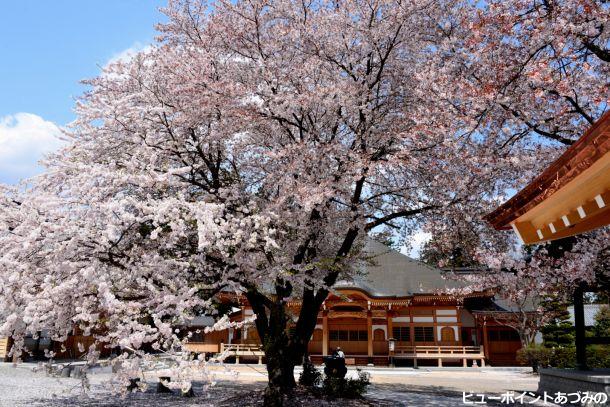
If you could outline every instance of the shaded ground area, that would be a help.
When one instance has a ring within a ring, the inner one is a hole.
[[[264,383],[234,382],[219,382],[204,392],[200,384],[194,386],[196,396],[191,398],[185,398],[175,394],[156,394],[153,387],[146,392],[132,394],[125,398],[118,396],[106,394],[98,394],[85,398],[79,394],[49,398],[30,399],[26,402],[13,404],[17,406],[50,406],[55,407],[73,405],[88,407],[135,406],[159,407],[164,406],[184,406],[247,407],[262,406],[262,398]],[[371,406],[386,407],[402,405],[407,406],[462,406],[461,395],[448,393],[442,395],[431,391],[412,392],[406,393],[400,390],[395,389],[393,384],[382,387],[374,384],[364,400],[321,400],[301,393],[290,398],[286,407],[295,406],[344,407],[358,407]]]
[[[0,382],[4,385],[0,394],[0,406],[83,406],[87,407],[134,406],[158,407],[165,406],[217,406],[221,407],[244,406],[260,406],[262,393],[266,380],[264,366],[240,366],[235,368],[237,376],[218,367],[215,385],[204,388],[202,383],[194,383],[195,398],[184,398],[176,394],[155,394],[155,378],[148,378],[149,387],[146,392],[134,393],[124,397],[112,394],[106,384],[112,374],[106,369],[98,369],[89,375],[90,391],[84,396],[80,380],[69,378],[57,378],[48,376],[43,372],[32,372],[33,365],[25,364],[14,367],[10,364],[0,364]],[[358,407],[363,406],[463,406],[463,392],[488,394],[497,396],[507,391],[522,392],[536,390],[538,378],[532,374],[518,371],[489,370],[469,371],[394,369],[369,369],[372,375],[372,384],[364,400],[321,400],[309,398],[304,394],[292,398],[293,405],[338,406]],[[488,400],[489,405],[510,405]],[[541,402],[528,405],[542,405]],[[530,396],[527,401],[533,401]]]

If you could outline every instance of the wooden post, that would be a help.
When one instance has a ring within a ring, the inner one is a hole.
[[[373,363],[373,340],[372,319],[372,315],[371,311],[367,311],[367,346],[368,351],[369,363]]]
[[[388,340],[393,337],[393,319],[392,321],[393,316],[393,312],[387,309],[386,314],[387,333],[387,337],[386,340]],[[393,338],[396,339],[398,338]]]
[[[410,345],[413,346],[415,345],[414,336],[414,326],[412,310],[411,305],[409,305],[409,325],[410,341]]]
[[[246,343],[247,339],[247,327],[244,325],[241,329],[241,338],[240,343]],[[241,321],[244,321],[246,318],[246,310],[245,306],[242,306],[241,309]]]
[[[574,301],[575,336],[576,358],[576,366],[578,370],[588,370],[586,355],[585,328],[584,313],[584,301],[583,297],[584,291],[584,287],[581,283],[574,291],[573,297]]]
[[[325,309],[325,311],[323,311],[323,334],[322,355],[327,357],[328,353],[329,340],[328,325],[328,313]]]
[[[434,324],[434,333],[433,331],[434,339],[434,344],[437,345],[438,345],[438,339],[439,341],[438,332],[438,322],[436,322],[436,308],[435,306],[432,310],[432,320]],[[439,359],[440,364],[440,366],[443,366],[443,362],[442,361],[441,363]]]
[[[458,345],[463,347],[462,332],[462,328],[463,330],[461,317],[460,306],[456,307],[457,325],[458,329],[457,336]]]
[[[483,322],[483,339],[484,355],[487,360],[489,357],[488,341],[487,324],[485,319]]]
[[[442,358],[438,358],[438,367],[442,367],[443,366],[442,362]]]
[[[389,309],[387,310],[386,311],[386,325],[387,335],[386,339],[388,342],[388,360],[390,367],[394,367],[394,352],[390,350],[390,346],[389,341],[390,338],[396,339],[397,338],[393,338],[393,323],[392,318],[393,312]]]

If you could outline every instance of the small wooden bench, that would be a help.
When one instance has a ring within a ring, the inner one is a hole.
[[[354,358],[345,358],[345,364],[348,365],[356,365],[356,359]]]

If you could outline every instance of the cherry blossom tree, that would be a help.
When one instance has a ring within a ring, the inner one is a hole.
[[[609,88],[610,39],[609,35],[610,7],[606,1],[590,0],[557,1],[553,0],[483,0],[485,1],[456,3],[450,24],[445,27],[446,37],[445,48],[453,57],[448,72],[459,75],[464,81],[454,81],[464,93],[474,96],[465,106],[472,109],[482,129],[495,133],[502,148],[519,147],[523,141],[537,138],[561,145],[571,145],[607,108]]]
[[[504,171],[503,176],[491,177],[488,193],[478,205],[455,205],[447,212],[426,224],[426,229],[433,237],[429,248],[439,253],[450,253],[456,246],[489,269],[489,276],[478,276],[472,288],[494,287],[517,303],[537,292],[542,297],[547,290],[569,295],[578,284],[599,285],[607,278],[603,265],[607,265],[608,229],[580,237],[571,249],[549,255],[550,246],[534,247],[526,257],[512,232],[495,232],[480,218],[502,204],[510,195],[530,182],[607,110],[610,91],[610,39],[609,35],[610,5],[605,1],[486,0],[476,2],[456,2],[442,25],[444,39],[439,48],[445,57],[444,67],[431,72],[438,77],[436,81],[452,99],[452,105],[470,119],[472,133],[485,140],[496,153],[497,164],[488,166]]]
[[[476,209],[474,205],[463,206],[451,216],[438,217],[435,225],[428,225],[428,230],[439,240],[437,249],[448,249],[459,232],[469,242],[459,242],[457,246],[473,244],[484,233],[488,227],[480,222],[481,215],[488,213],[533,179],[570,145],[607,110],[610,91],[608,22],[610,18],[610,7],[606,1],[485,0],[455,2],[441,25],[443,40],[438,47],[443,63],[430,72],[435,78],[436,87],[463,116],[469,118],[470,135],[484,140],[496,153],[486,168],[503,172],[487,179],[493,180],[488,189],[489,193]],[[487,241],[504,245],[505,238]]]
[[[532,343],[536,335],[544,325],[555,317],[554,312],[546,307],[545,302],[550,297],[565,301],[569,301],[575,287],[584,282],[593,288],[601,278],[601,274],[606,274],[599,267],[603,254],[599,251],[588,249],[591,239],[582,239],[577,244],[575,237],[520,251],[517,247],[511,251],[492,249],[484,253],[479,247],[477,255],[484,265],[477,273],[451,276],[469,283],[463,288],[453,290],[454,294],[461,295],[472,292],[491,291],[504,305],[506,309],[488,312],[490,318],[503,325],[511,327],[519,333],[521,343],[525,347]],[[602,232],[595,238],[607,241],[607,234]]]
[[[458,203],[476,202],[472,197],[489,186],[488,145],[475,138],[462,136],[459,130],[466,125],[436,86],[431,70],[441,65],[437,51],[444,34],[438,25],[448,11],[443,3],[424,1],[338,2],[254,1],[242,2],[219,1],[212,6],[196,1],[170,1],[158,44],[128,61],[118,61],[105,68],[100,76],[86,82],[91,88],[76,105],[78,118],[67,135],[72,143],[46,160],[47,172],[24,188],[7,192],[2,201],[0,246],[2,250],[2,332],[17,338],[48,328],[61,341],[75,325],[108,346],[169,350],[181,342],[174,326],[199,313],[211,312],[212,297],[223,289],[244,294],[255,312],[257,330],[265,351],[269,375],[268,404],[294,386],[293,367],[301,362],[320,307],[337,279],[348,276],[368,232],[383,227],[407,231]],[[285,301],[294,296],[303,301],[298,315],[291,315]]]
[[[499,2],[479,5],[439,1],[228,1],[172,0],[165,11],[170,21],[160,26],[159,43],[127,61],[116,61],[88,82],[89,90],[76,105],[78,117],[67,134],[72,143],[46,160],[47,172],[21,188],[4,191],[0,205],[1,332],[19,339],[45,328],[61,341],[74,326],[96,336],[98,343],[137,350],[150,348],[166,351],[179,347],[184,338],[174,328],[195,315],[214,312],[213,297],[222,290],[245,295],[256,316],[255,324],[266,355],[269,384],[266,401],[269,405],[281,403],[281,395],[295,386],[293,368],[302,360],[321,305],[338,279],[349,276],[368,232],[385,228],[407,234],[422,225],[437,232],[457,223],[484,232],[476,218],[496,204],[502,194],[535,174],[542,164],[539,156],[560,151],[552,142],[567,143],[588,119],[598,114],[604,88],[592,79],[607,74],[601,59],[591,64],[588,52],[567,44],[583,56],[568,68],[569,80],[549,66],[557,63],[550,46],[535,54],[530,66],[531,34],[541,38],[559,28],[563,19],[552,17],[545,32],[513,30],[509,17],[520,18],[519,8],[506,8]],[[603,24],[599,35],[586,30],[590,42],[603,56]],[[514,36],[515,50],[506,47],[492,28],[498,23],[505,36]],[[285,304],[289,298],[300,298],[301,309],[293,315]],[[606,6],[600,6],[588,15],[601,21]],[[483,250],[494,246],[491,239],[481,239]],[[525,112],[535,100],[540,107],[535,113]],[[560,15],[572,15],[570,9],[558,8]],[[596,26],[579,19],[579,28]],[[561,35],[575,39],[574,29]]]

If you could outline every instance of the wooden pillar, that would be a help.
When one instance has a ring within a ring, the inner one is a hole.
[[[322,355],[327,357],[328,353],[329,342],[328,321],[328,313],[325,309],[325,311],[323,311],[323,326]]]
[[[462,333],[462,328],[461,313],[460,308],[458,305],[456,309],[457,331],[458,329],[457,335],[458,346],[463,346]]]
[[[386,341],[388,341],[388,362],[391,367],[394,367],[393,356],[394,358],[394,352],[389,349],[389,339],[393,338],[393,339],[397,339],[393,337],[393,323],[392,319],[393,315],[392,311],[389,309],[387,310],[386,311],[386,328],[387,334]]]
[[[489,354],[488,339],[487,324],[485,319],[483,322],[483,340],[484,354],[486,359],[489,359]]]
[[[247,329],[248,329],[245,324],[241,329],[241,333],[240,337],[241,337],[240,343],[246,343],[247,339]],[[246,318],[246,308],[245,306],[241,306],[241,321],[244,321]]]
[[[369,361],[369,363],[373,363],[372,359],[373,355],[373,340],[372,319],[372,312],[368,310],[367,315],[367,346]]]
[[[409,324],[410,330],[409,328],[410,336],[410,345],[413,346],[415,345],[414,336],[414,327],[413,316],[411,306],[411,304],[409,304]]]
[[[432,320],[434,324],[434,333],[433,331],[434,337],[434,344],[438,346],[438,339],[439,341],[438,332],[438,322],[436,322],[436,305],[432,310]],[[440,365],[438,366],[443,366],[443,362],[440,361],[440,358],[439,361]]]
[[[584,301],[583,297],[584,291],[584,287],[581,283],[574,291],[573,297],[574,301],[575,338],[576,356],[576,367],[580,370],[588,370],[586,355],[585,328],[584,311]]]

